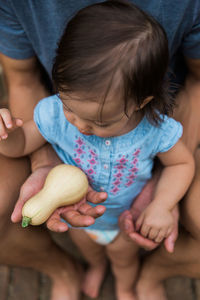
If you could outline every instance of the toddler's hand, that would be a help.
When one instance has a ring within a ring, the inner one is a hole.
[[[141,214],[138,219],[136,223],[136,231],[139,231],[141,235],[145,237],[155,241],[156,243],[160,243],[164,239],[169,236],[173,229],[174,223],[173,215],[172,215],[171,211],[168,210],[156,205],[152,202]]]
[[[17,118],[13,118],[9,110],[4,108],[0,109],[0,141],[5,139],[8,137],[8,133],[19,127],[23,125],[23,121],[22,120]]]

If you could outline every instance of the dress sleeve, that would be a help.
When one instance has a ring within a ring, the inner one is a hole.
[[[182,44],[181,48],[183,53],[186,57],[196,59],[200,59],[200,1],[196,1],[196,6],[193,15],[193,22],[189,31],[186,33],[184,38]]]
[[[172,148],[178,141],[182,135],[183,130],[182,125],[178,122],[171,118],[165,117],[163,122],[160,127],[158,131],[158,135],[159,137],[157,140],[157,144],[156,153],[165,152]]]
[[[59,131],[58,125],[59,125],[58,119],[59,121],[60,108],[60,104],[55,97],[56,96],[51,96],[41,100],[36,106],[34,110],[34,120],[41,134],[48,142],[52,144],[56,144]]]
[[[18,20],[16,15],[9,0],[5,1],[6,0],[0,0],[0,52],[12,58],[17,59],[24,59],[29,58],[35,55],[35,53],[27,36],[22,26]]]

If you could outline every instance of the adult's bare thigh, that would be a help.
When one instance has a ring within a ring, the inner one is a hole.
[[[1,218],[8,217],[11,213],[18,198],[21,185],[22,185],[28,176],[30,172],[30,167],[28,158],[19,158],[15,159],[3,157],[4,156],[0,155],[0,208],[0,220],[2,219]]]

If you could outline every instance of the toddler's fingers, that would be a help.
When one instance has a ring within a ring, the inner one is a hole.
[[[13,120],[15,128],[16,127],[21,127],[23,125],[23,121],[22,120],[18,118],[14,118]]]
[[[148,237],[150,240],[156,240],[154,239],[158,236],[159,230],[155,228],[151,228],[149,232]]]
[[[143,223],[144,219],[144,215],[142,213],[137,220],[135,226],[135,230],[138,232],[140,229]]]
[[[3,121],[2,117],[0,115],[0,141],[2,139],[6,139],[8,135],[6,129],[6,128]]]
[[[1,118],[6,128],[10,129],[11,128],[13,124],[12,119],[12,117],[8,109],[1,109]]]
[[[2,114],[1,113],[0,120],[0,138],[2,139],[6,139],[8,136],[8,131],[12,131],[13,128],[19,127],[23,125],[23,121],[20,119],[16,118],[12,118],[9,112],[10,111],[7,111]]]
[[[156,238],[153,240],[157,243],[161,243],[166,236],[167,232],[165,229],[161,229],[158,234]]]
[[[12,117],[12,116],[9,110],[7,109],[1,109],[1,117],[5,126],[7,129],[11,129],[17,127],[19,127],[23,125],[23,121],[21,119]]]
[[[148,226],[149,225],[143,224],[140,230],[141,235],[144,237],[148,237],[150,229],[152,228]]]

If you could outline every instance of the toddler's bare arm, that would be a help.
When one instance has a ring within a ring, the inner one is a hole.
[[[23,125],[22,120],[17,118],[13,118],[9,110],[7,109],[0,109],[0,153],[6,156],[11,157],[18,157],[26,155],[34,151],[39,148],[47,142],[44,139],[41,135],[34,121],[30,120]]]
[[[158,156],[164,166],[160,179],[156,188],[153,200],[148,206],[141,214],[136,223],[136,230],[139,230],[142,235],[151,239],[157,242],[160,242],[169,235],[172,231],[174,223],[173,224],[172,210],[185,194],[192,180],[194,173],[194,163],[193,158],[191,154],[183,143],[180,140],[175,146],[168,151],[164,153],[160,153]]]

